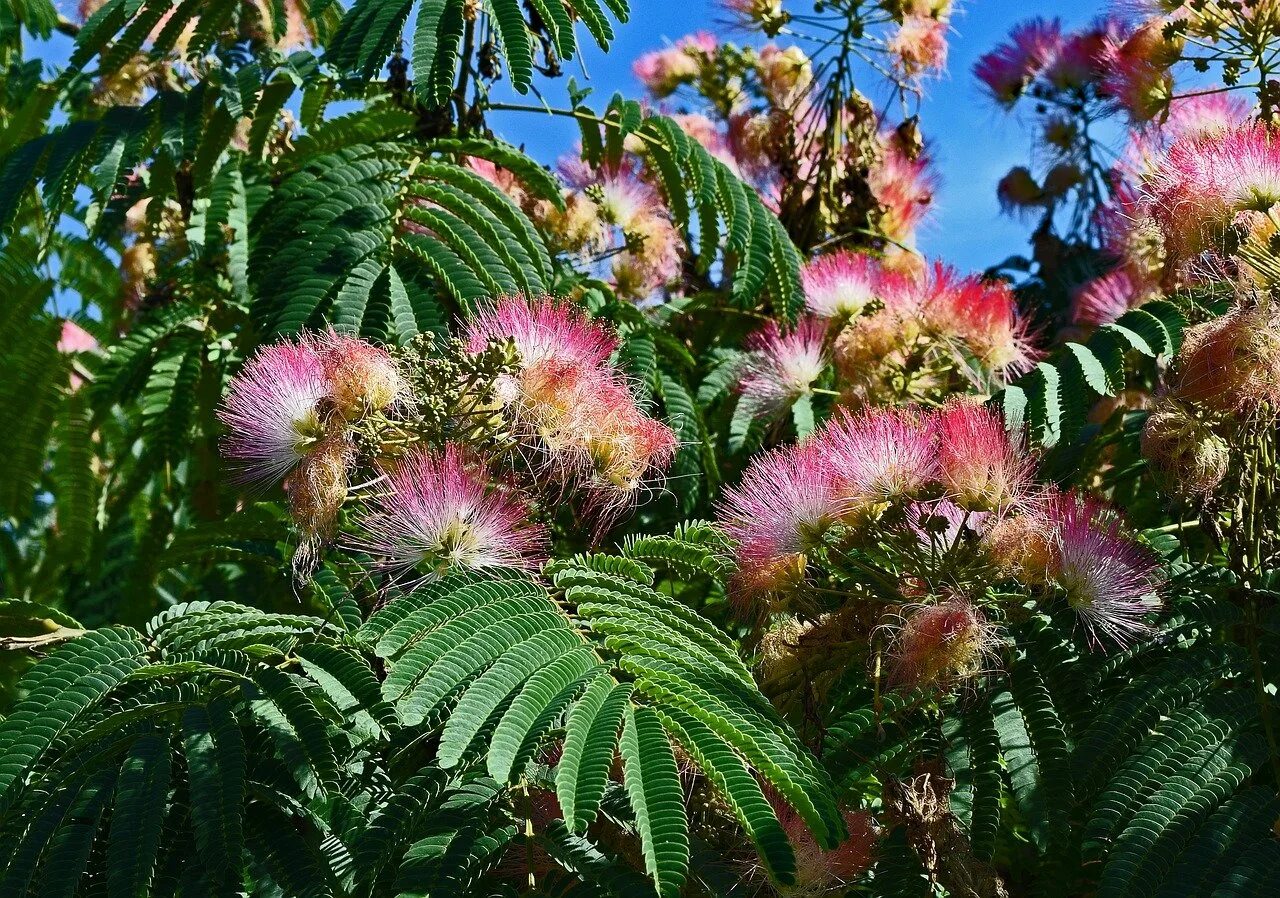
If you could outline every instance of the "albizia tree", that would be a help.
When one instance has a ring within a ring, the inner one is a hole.
[[[605,49],[651,10],[619,0],[104,1],[65,17],[46,0],[5,0],[0,9],[0,360],[6,463],[0,467],[0,893],[20,895],[510,895],[1237,896],[1279,891],[1280,490],[1276,470],[1280,382],[1280,149],[1272,68],[1280,43],[1280,6],[1270,0],[1126,3],[1074,33],[1044,12],[978,61],[975,87],[1034,128],[1033,158],[992,186],[1007,211],[1034,220],[1031,257],[968,273],[917,250],[938,187],[920,102],[945,65],[956,10],[945,0],[730,1],[719,32],[695,31],[633,61],[640,97],[595,105],[579,83],[554,86],[586,41]],[[548,114],[576,122],[581,139],[547,168],[516,147]]]

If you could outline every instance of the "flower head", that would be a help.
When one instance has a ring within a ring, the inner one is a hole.
[[[647,53],[638,58],[633,65],[633,73],[653,96],[660,99],[668,96],[683,85],[691,83],[697,79],[701,71],[702,64],[717,51],[717,39],[707,32],[699,32],[683,38],[671,47]]]
[[[1146,183],[1146,205],[1159,228],[1172,263],[1182,267],[1198,262],[1206,255],[1212,259],[1228,253],[1237,225],[1249,228],[1249,213],[1268,214],[1280,200],[1280,147],[1265,124],[1253,123],[1229,130],[1175,140]]]
[[[779,822],[795,851],[796,867],[795,885],[785,890],[785,894],[813,898],[818,896],[843,894],[870,869],[876,858],[880,834],[870,812],[845,809],[841,811],[849,835],[847,839],[833,849],[823,849],[799,813],[772,790],[767,790],[766,795],[773,807]]]
[[[753,460],[737,486],[726,489],[719,511],[719,517],[734,548],[739,571],[738,585],[750,594],[767,593],[797,585],[804,578],[807,556],[828,529],[838,521],[844,509],[833,479],[830,463],[811,444],[774,450]]]
[[[915,496],[936,480],[938,474],[936,436],[931,418],[909,408],[877,408],[855,415],[844,410],[826,424],[812,443],[827,460],[841,492],[855,502],[877,502],[901,500]]]
[[[1051,520],[1037,508],[1026,512],[1004,516],[983,534],[982,546],[998,570],[1028,585],[1041,585],[1045,583],[1054,559],[1054,528]]]
[[[906,15],[897,30],[889,39],[887,48],[897,66],[907,75],[918,75],[931,70],[943,70],[946,66],[948,25],[945,20],[925,15]]]
[[[808,311],[822,318],[850,318],[860,313],[871,302],[879,297],[881,282],[886,278],[879,262],[869,255],[847,251],[841,251],[815,257],[804,266],[802,278]]]
[[[1182,403],[1173,400],[1164,403],[1149,416],[1142,431],[1141,442],[1142,454],[1163,481],[1184,495],[1197,496],[1209,493],[1225,478],[1230,462],[1230,448],[1224,439],[1192,415]]]
[[[997,642],[996,632],[980,609],[966,599],[955,596],[939,604],[909,606],[904,609],[901,623],[892,642],[889,679],[896,686],[926,687],[931,686],[946,688],[979,674]]]
[[[977,511],[994,511],[1012,508],[1028,497],[1035,463],[1010,436],[999,413],[983,406],[955,400],[936,412],[934,418],[937,431],[939,478],[953,500],[967,509]]]
[[[891,240],[900,243],[910,243],[915,230],[931,211],[940,180],[931,161],[926,154],[909,154],[890,131],[880,136],[881,155],[868,172],[867,183],[881,207],[881,214],[878,224],[880,231]]]
[[[317,338],[316,345],[329,381],[335,406],[349,421],[370,411],[381,410],[391,405],[405,394],[406,386],[394,361],[385,350],[357,337],[331,330]]]
[[[828,358],[825,346],[827,322],[816,318],[803,318],[791,332],[784,333],[776,322],[771,321],[760,331],[751,336],[748,345],[749,353],[744,363],[739,383],[741,402],[756,416],[774,415],[784,410],[793,402],[810,391],[827,366]]]
[[[1104,636],[1121,645],[1149,631],[1145,617],[1159,608],[1162,579],[1155,554],[1124,535],[1117,517],[1099,503],[1076,495],[1067,495],[1051,506],[1056,534],[1052,577],[1065,592],[1070,607],[1074,610],[1092,642],[1099,643]]]
[[[1074,324],[1084,327],[1094,327],[1114,322],[1131,309],[1154,297],[1155,293],[1154,286],[1137,277],[1129,267],[1120,267],[1086,282],[1077,289],[1073,296],[1071,306],[1071,319]]]
[[[501,299],[493,305],[478,312],[467,324],[465,339],[468,352],[481,352],[493,341],[511,340],[520,356],[521,367],[526,370],[548,365],[592,368],[603,364],[617,347],[617,338],[604,327],[590,321],[580,309],[567,302],[560,302],[547,297],[532,299],[516,296]]]
[[[925,319],[936,333],[962,340],[979,360],[994,371],[1015,375],[1030,370],[1039,355],[1034,348],[1028,323],[1019,313],[1016,299],[1007,283],[972,276],[962,277],[955,271],[938,263],[921,285],[926,297],[923,310]]]
[[[1225,414],[1251,413],[1267,407],[1271,415],[1280,409],[1280,304],[1268,298],[1253,304],[1241,304],[1223,316],[1193,327],[1184,336],[1184,341],[1176,359],[1171,384],[1174,394],[1184,400]]]
[[[369,509],[358,521],[363,535],[353,541],[353,548],[368,553],[378,568],[399,576],[418,569],[431,579],[453,568],[515,567],[532,571],[538,567],[546,540],[543,528],[527,523],[528,510],[522,499],[489,483],[481,463],[468,459],[460,447],[451,443],[440,453],[424,449],[413,449],[388,472],[385,488],[369,503]]]
[[[1020,24],[1010,32],[1009,39],[979,59],[974,67],[974,74],[986,87],[996,101],[1008,107],[1015,103],[1030,82],[1057,54],[1063,40],[1060,22],[1036,18]]]
[[[324,364],[313,339],[305,338],[298,341],[287,340],[261,348],[232,381],[218,415],[227,432],[223,445],[224,454],[238,467],[240,480],[264,486],[274,483],[290,472],[325,436],[324,403],[333,397]]]

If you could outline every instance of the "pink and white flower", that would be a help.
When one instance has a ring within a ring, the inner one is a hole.
[[[370,555],[376,568],[400,577],[416,570],[426,579],[434,579],[451,569],[505,567],[536,570],[544,557],[546,536],[544,528],[528,523],[528,508],[521,498],[490,483],[480,462],[467,458],[462,448],[450,443],[442,453],[420,448],[412,450],[389,471],[382,491],[372,499],[358,522],[362,535],[352,540],[352,548]]]
[[[804,266],[802,280],[808,310],[815,315],[827,319],[850,318],[860,313],[874,300],[878,299],[884,274],[881,264],[869,255],[846,250],[815,257]]]
[[[761,330],[752,335],[748,342],[749,353],[744,363],[739,383],[740,401],[754,417],[779,414],[802,396],[809,394],[827,367],[829,360],[825,345],[827,322],[817,318],[802,318],[791,332],[783,332],[776,322],[771,321]]]
[[[750,595],[797,586],[804,578],[808,554],[825,532],[839,520],[845,508],[834,481],[830,464],[812,444],[774,450],[757,458],[748,468],[738,486],[727,488],[719,507],[719,517],[733,545],[739,570],[738,583]]]
[[[314,339],[305,337],[297,341],[287,340],[261,348],[233,379],[217,417],[228,430],[223,445],[224,454],[238,467],[238,476],[243,482],[266,486],[278,481],[295,468],[308,452],[325,438],[324,402],[332,400],[332,389]]]
[[[939,478],[951,499],[966,509],[974,511],[1003,511],[1017,506],[1032,494],[1034,461],[1008,433],[1000,414],[982,405],[955,400],[938,410],[933,417],[937,433]]]
[[[813,442],[830,466],[841,493],[857,503],[891,501],[913,497],[935,482],[938,475],[937,460],[937,443],[932,418],[909,408],[880,408],[854,414],[843,410],[823,427]]]
[[[1160,607],[1162,580],[1159,564],[1154,554],[1122,533],[1119,518],[1101,504],[1077,495],[1065,495],[1050,508],[1056,531],[1054,556],[1051,572],[1093,643],[1100,643],[1103,637],[1122,645],[1150,631],[1145,619]]]

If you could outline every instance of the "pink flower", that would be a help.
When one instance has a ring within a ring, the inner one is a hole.
[[[877,299],[884,276],[882,267],[876,259],[865,254],[844,250],[813,258],[805,266],[801,275],[808,311],[822,318],[844,318],[856,316],[873,300]]]
[[[1091,27],[1067,36],[1062,42],[1044,70],[1044,77],[1057,89],[1081,89],[1098,78],[1104,67],[1104,54],[1108,46],[1119,39],[1121,24],[1113,19],[1105,19]]]
[[[433,579],[454,568],[512,567],[535,571],[542,561],[546,540],[544,528],[527,523],[528,509],[518,496],[488,483],[482,465],[465,457],[463,448],[450,443],[442,454],[421,448],[412,450],[388,473],[385,489],[370,501],[369,509],[358,519],[363,535],[353,541],[352,548],[369,554],[377,568],[398,576],[425,569],[424,579]]]
[[[823,427],[812,443],[827,461],[843,495],[859,502],[893,501],[914,496],[936,480],[938,474],[936,436],[931,418],[909,408],[878,408],[855,414],[843,410]]]
[[[1026,87],[1040,71],[1057,53],[1062,43],[1061,23],[1037,18],[1020,24],[1010,32],[1009,40],[979,59],[974,67],[974,75],[986,85],[993,98],[1002,105],[1010,106],[1019,98]]]
[[[1103,86],[1134,122],[1146,122],[1152,120],[1169,107],[1173,91],[1173,78],[1168,69],[1180,56],[1180,44],[1166,40],[1163,34],[1163,20],[1151,20],[1126,37],[1117,34],[1109,37],[1099,56],[1099,62],[1105,74]]]
[[[1237,224],[1247,224],[1250,213],[1267,214],[1280,200],[1280,150],[1265,124],[1251,123],[1231,130],[1180,139],[1173,144],[1146,184],[1146,203],[1163,236],[1172,263],[1186,266],[1206,254],[1212,259],[1223,254],[1227,236]]]
[[[618,345],[616,337],[604,327],[589,320],[583,311],[574,305],[547,297],[532,299],[517,296],[502,298],[488,308],[478,311],[467,324],[465,338],[467,350],[473,353],[482,351],[493,341],[511,340],[520,356],[521,365],[526,369],[549,363],[591,368],[604,364]]]
[[[930,160],[924,153],[912,159],[903,149],[892,133],[880,134],[881,156],[868,173],[867,183],[883,210],[878,226],[887,238],[900,243],[909,243],[914,231],[931,211],[939,180]]]
[[[68,354],[95,350],[99,345],[97,340],[87,331],[75,322],[69,319],[63,319],[60,335],[57,345],[57,351]]]
[[[702,63],[715,54],[718,44],[716,37],[704,31],[680,39],[674,46],[642,55],[633,64],[633,73],[653,96],[660,99],[668,96],[683,84],[692,83],[699,75]]]
[[[907,15],[897,30],[889,39],[887,48],[899,68],[908,75],[918,75],[931,70],[943,70],[946,65],[948,24],[945,20],[926,15]]]
[[[954,400],[935,413],[934,422],[937,429],[939,478],[953,500],[964,508],[975,511],[998,511],[1012,508],[1028,497],[1033,484],[1034,462],[1009,435],[999,413],[980,405]]]
[[[935,332],[961,339],[984,364],[998,372],[1017,375],[1031,369],[1038,355],[1032,344],[1029,326],[1018,312],[1016,299],[1008,285],[1002,281],[991,281],[972,276],[962,278],[955,270],[936,263],[930,277],[923,282],[926,298],[923,310],[926,320]]]
[[[234,378],[217,416],[227,430],[222,451],[240,468],[239,477],[242,481],[265,486],[278,481],[292,470],[326,435],[322,403],[332,397],[331,388],[314,340],[305,337],[296,342],[288,340],[261,348]]]
[[[1093,327],[1114,322],[1130,309],[1139,306],[1154,294],[1154,286],[1136,277],[1128,267],[1121,267],[1086,282],[1077,289],[1072,299],[1071,316],[1073,324],[1084,327]]]
[[[894,685],[915,687],[936,686],[946,688],[982,673],[984,663],[994,651],[998,642],[995,629],[979,608],[963,597],[955,596],[939,604],[908,606],[890,649],[889,681]]]
[[[819,318],[802,318],[791,332],[784,333],[776,322],[771,321],[748,339],[749,353],[739,382],[740,400],[753,416],[773,415],[781,412],[802,396],[810,393],[815,383],[827,367],[828,357],[824,346],[827,323]]]
[[[719,507],[719,518],[733,546],[739,570],[738,584],[749,593],[769,592],[797,585],[804,579],[807,555],[821,537],[841,516],[845,507],[835,487],[830,464],[811,444],[803,446],[777,449],[756,458],[748,468],[738,486],[727,488]]]
[[[1157,558],[1150,550],[1134,542],[1122,533],[1119,519],[1103,505],[1076,495],[1066,495],[1052,505],[1051,512],[1056,528],[1055,550],[1051,573],[1066,594],[1068,602],[1085,628],[1090,641],[1096,644],[1105,636],[1121,646],[1149,631],[1145,618],[1160,607],[1161,574]]]
[[[331,330],[318,337],[315,344],[322,361],[336,407],[349,421],[369,412],[384,409],[405,396],[406,386],[394,361],[387,351],[357,337]]]

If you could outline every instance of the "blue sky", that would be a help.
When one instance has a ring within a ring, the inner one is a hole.
[[[995,197],[995,184],[1010,167],[1028,159],[1029,135],[1015,118],[997,110],[981,93],[970,72],[973,62],[1007,34],[1013,24],[1035,14],[1060,17],[1068,28],[1084,25],[1104,10],[1107,0],[961,0],[951,36],[948,74],[929,83],[921,114],[922,128],[930,141],[943,181],[933,219],[919,234],[918,243],[922,251],[967,269],[981,269],[1024,251],[1029,228],[1000,214]],[[630,72],[630,64],[639,54],[702,28],[723,34],[722,15],[715,0],[632,0],[633,18],[621,29],[612,51],[605,55],[592,45],[581,60],[596,92],[589,102],[599,107],[617,89],[630,96],[639,96],[639,85]],[[500,124],[505,136],[545,162],[553,159],[576,142],[576,127],[568,121],[519,116]],[[543,85],[545,98],[554,105],[563,105],[564,82]],[[582,69],[576,61],[565,68],[583,82]],[[790,0],[798,9],[803,0]]]

